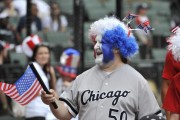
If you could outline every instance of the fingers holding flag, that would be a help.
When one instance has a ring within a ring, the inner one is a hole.
[[[57,96],[56,92],[52,89],[49,90],[50,94],[47,94],[43,89],[41,92],[41,99],[45,104],[49,105],[53,102],[55,102],[55,101],[57,97]]]

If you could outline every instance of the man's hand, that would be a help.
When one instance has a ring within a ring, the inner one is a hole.
[[[53,102],[55,102],[55,101],[58,97],[56,93],[53,89],[51,89],[49,90],[50,94],[47,94],[43,89],[41,92],[41,99],[45,104],[49,105]]]
[[[67,108],[67,106],[66,108],[63,101],[56,100],[58,99],[58,97],[56,93],[53,89],[51,89],[49,90],[50,94],[47,94],[43,89],[41,92],[41,99],[43,102],[44,103],[47,105],[50,105],[51,110],[53,114],[54,114],[56,118],[63,120],[69,120],[73,117],[72,116],[69,112]],[[58,106],[57,110],[56,108],[55,110],[54,107],[50,104],[53,102],[55,102],[55,100]]]

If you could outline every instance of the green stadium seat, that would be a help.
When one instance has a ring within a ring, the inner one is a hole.
[[[19,64],[4,64],[0,67],[3,69],[4,76],[4,80],[3,78],[4,82],[10,83],[14,83],[14,82],[19,79],[17,78],[21,78],[19,77],[25,72],[23,71],[27,68],[27,64],[26,66],[23,66]],[[2,120],[1,118],[0,120]]]
[[[166,61],[165,60],[165,59],[167,51],[165,48],[153,48],[152,51],[154,59],[160,62]]]
[[[31,34],[36,34],[37,35],[41,38],[43,42],[47,42],[46,35],[43,31],[38,31]],[[25,31],[23,31],[21,35],[22,39],[23,40],[25,40],[23,39],[27,37],[27,36]]]
[[[135,54],[130,60],[131,61],[139,61],[141,59],[139,53]]]
[[[55,55],[52,51],[51,54],[50,61],[51,65],[57,65],[58,61],[56,60]]]
[[[53,46],[60,45],[64,47],[72,47],[73,45],[73,43],[72,43],[70,34],[65,32],[49,32],[47,33],[46,34],[47,42],[51,45]]]
[[[170,21],[168,17],[162,16],[153,16],[155,17],[151,18],[151,26],[156,29],[153,31],[152,30],[153,35],[158,36],[162,36],[166,37],[170,35],[171,34],[170,29]]]
[[[27,56],[23,53],[19,53],[11,51],[9,54],[10,58],[11,65],[12,64],[18,64],[22,66],[26,66],[28,61],[28,60]]]
[[[92,41],[88,38],[88,32],[90,28],[90,24],[92,23],[89,22],[85,22],[84,25],[84,41],[86,42],[84,42],[86,46],[90,46],[89,47],[93,46],[93,45]]]
[[[115,10],[115,0],[112,0],[106,1],[103,3],[97,0],[84,0],[85,9],[86,9],[88,16],[90,20],[91,21],[96,20],[100,18],[104,17],[109,14],[114,12]]]
[[[96,9],[96,10],[90,10],[90,9],[88,10],[89,13],[88,14],[89,15],[89,18],[90,20],[96,20],[100,18],[102,18],[105,17],[108,14],[105,9]],[[89,11],[90,11],[90,12]]]
[[[73,15],[73,1],[75,0],[67,0],[69,1],[65,0],[57,0],[57,3],[60,5],[62,13],[67,13],[65,14]]]
[[[85,68],[89,68],[93,66],[94,64],[95,66],[94,57],[94,51],[92,50],[86,50],[84,56],[85,64]]]
[[[46,39],[45,33],[42,31],[38,31],[40,32],[36,32],[32,34],[37,34],[42,40],[44,42],[48,41]]]
[[[20,119],[10,116],[11,115],[1,115],[0,118],[2,120],[24,120],[22,118],[18,118]]]
[[[152,0],[151,3],[151,10],[158,14],[162,14],[167,15],[169,16],[170,14],[170,2],[168,1]]]

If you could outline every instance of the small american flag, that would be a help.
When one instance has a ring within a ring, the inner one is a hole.
[[[129,13],[125,18],[124,17],[122,21],[124,22],[124,23],[129,25],[132,20],[139,15],[131,14]]]
[[[147,33],[148,30],[154,30],[150,25],[149,21],[146,21],[144,22],[140,24],[139,24],[137,28],[141,29],[145,31]]]
[[[22,105],[26,105],[27,104],[35,98],[39,93],[42,88],[40,84],[35,75],[30,67],[28,67],[23,75],[13,84],[4,83],[0,82],[0,89],[7,95],[11,98],[13,99]]]

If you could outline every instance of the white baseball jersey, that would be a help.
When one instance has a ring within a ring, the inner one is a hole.
[[[113,71],[112,73],[108,74],[100,69],[98,66],[94,66],[94,67],[86,71],[77,77],[70,88],[61,95],[60,100],[65,102],[70,113],[75,117],[79,112],[79,120],[133,120],[142,118],[144,116],[152,114],[156,114],[161,112],[160,108],[146,80],[134,69],[130,65],[125,64]]]

